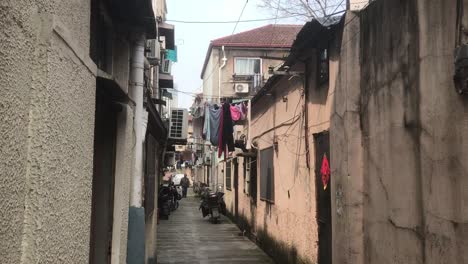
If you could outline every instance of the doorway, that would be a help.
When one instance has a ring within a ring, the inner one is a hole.
[[[115,164],[116,142],[116,131],[118,106],[114,105],[107,94],[97,89],[96,98],[94,149],[93,172],[92,195],[91,230],[90,245],[90,264],[103,264],[110,263],[111,259],[112,234],[113,230],[114,184]]]
[[[331,179],[325,177],[325,184],[321,173],[322,166],[326,166],[326,163],[330,164],[330,154],[329,131],[314,135],[315,151],[315,177],[317,211],[318,233],[319,240],[318,245],[318,264],[332,264],[332,237],[331,214],[331,187],[329,183]]]

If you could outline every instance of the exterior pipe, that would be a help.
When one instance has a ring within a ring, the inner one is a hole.
[[[131,98],[135,101],[134,128],[135,137],[134,156],[134,166],[133,175],[131,181],[130,206],[137,207],[142,207],[142,185],[143,177],[142,173],[143,163],[143,104],[144,82],[144,61],[145,37],[143,33],[136,33],[135,38],[131,61]]]
[[[219,69],[218,82],[218,99],[220,103],[221,101],[221,73],[222,69],[226,66],[227,60],[225,53],[224,46],[222,46],[222,54],[223,52],[222,64]]]

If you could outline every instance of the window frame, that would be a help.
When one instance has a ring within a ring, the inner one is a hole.
[[[250,187],[251,179],[251,158],[247,157],[244,157],[243,169],[244,179],[244,185],[243,192],[248,196],[250,196],[250,191],[251,185]]]
[[[226,190],[232,191],[232,161],[230,160],[225,162],[225,181]]]
[[[330,57],[329,50],[328,48],[318,49],[317,60],[317,76],[318,84],[321,85],[325,84],[329,81],[330,69]],[[326,70],[322,72],[324,65],[326,66]],[[326,55],[324,59],[323,57],[323,53],[326,52]]]
[[[274,154],[274,150],[273,146],[260,150],[260,170],[259,168],[260,174],[260,200],[263,201],[273,204],[274,204],[275,198],[275,184],[274,161],[275,159]],[[271,174],[266,175],[266,179],[264,176],[264,173],[268,173],[268,168],[263,167],[264,165],[264,160],[265,162],[263,155],[265,155],[268,150],[271,155],[271,160],[268,161],[268,165],[267,166],[271,164],[270,173]],[[270,195],[268,198],[268,190],[265,188],[268,188],[268,181],[270,181],[271,187],[270,191]],[[266,180],[266,183],[263,181]]]
[[[258,57],[250,57],[240,56],[238,57],[234,57],[233,74],[237,76],[251,76],[256,74],[258,73],[247,74],[237,74],[236,71],[236,64],[238,59],[256,60],[259,60],[260,62],[260,71],[258,74],[261,76],[263,75],[263,62],[262,58]]]

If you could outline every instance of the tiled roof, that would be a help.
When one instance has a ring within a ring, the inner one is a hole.
[[[257,28],[251,30],[220,38],[211,41],[211,46],[219,46],[244,47],[262,47],[269,48],[267,47],[276,48],[290,48],[295,40],[296,36],[301,29],[303,25],[270,25],[272,24]]]

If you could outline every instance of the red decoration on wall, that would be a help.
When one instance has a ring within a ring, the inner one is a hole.
[[[320,172],[322,177],[322,181],[324,190],[326,190],[327,187],[330,179],[330,173],[331,175],[329,163],[327,157],[325,153],[323,157],[323,158]]]

